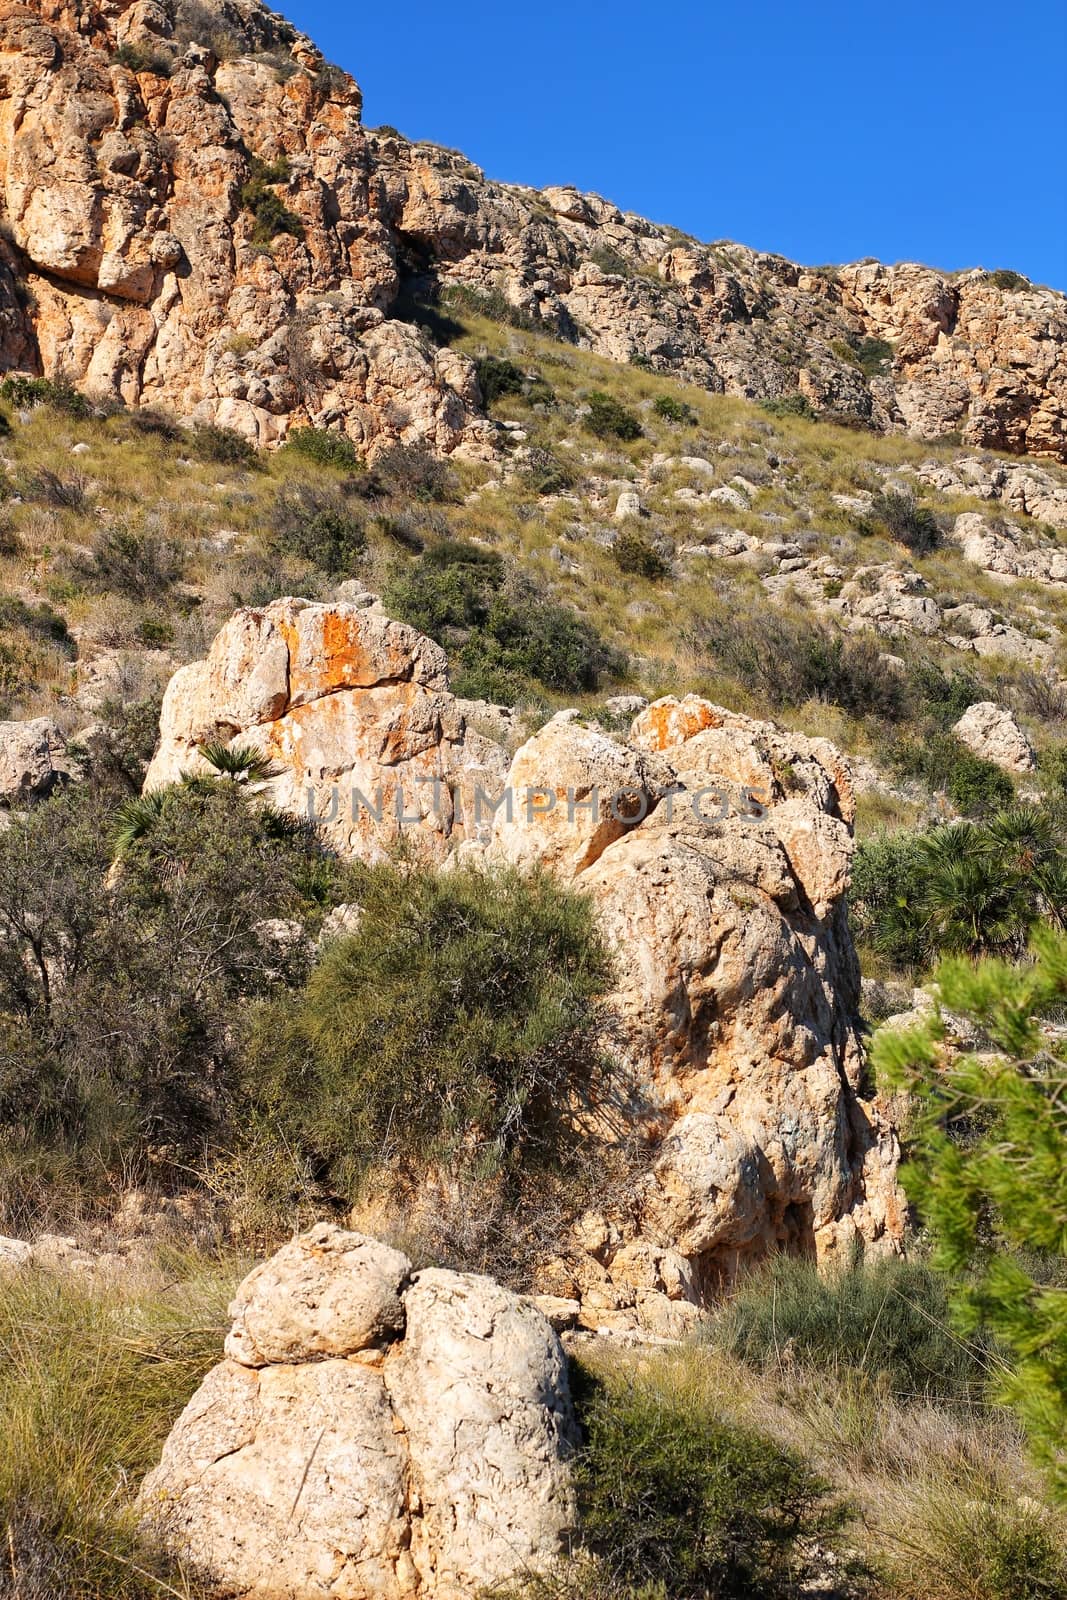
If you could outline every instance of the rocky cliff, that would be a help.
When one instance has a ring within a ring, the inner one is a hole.
[[[0,205],[0,365],[67,379],[90,393],[234,427],[266,445],[297,423],[339,427],[363,448],[398,439],[445,452],[492,453],[497,430],[485,419],[472,363],[419,328],[419,309],[450,285],[490,297],[570,341],[621,361],[633,360],[719,392],[758,398],[801,397],[818,413],[929,437],[960,433],[967,445],[1067,458],[1067,300],[1010,273],[942,274],[919,266],[866,263],[816,271],[732,244],[705,245],[567,187],[536,191],[490,181],[459,154],[361,126],[359,88],[281,18],[251,0],[87,0],[80,6],[58,0],[0,4]]]

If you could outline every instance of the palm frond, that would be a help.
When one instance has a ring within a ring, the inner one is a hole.
[[[210,741],[199,746],[199,753],[202,759],[217,772],[236,781],[251,782],[261,782],[278,775],[279,770],[269,757],[252,745],[230,745],[220,741]]]

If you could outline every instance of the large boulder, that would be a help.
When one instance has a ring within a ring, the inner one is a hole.
[[[43,798],[70,775],[65,760],[66,744],[58,727],[50,719],[42,717],[23,722],[11,721],[0,722],[0,805],[9,806]]]
[[[325,604],[285,597],[263,608],[237,610],[217,635],[206,659],[179,669],[166,689],[161,716],[160,742],[146,778],[146,790],[176,781],[183,773],[206,769],[197,747],[214,741],[253,746],[271,761],[276,774],[267,786],[274,803],[295,813],[318,818],[337,848],[369,858],[381,853],[404,832],[418,838],[428,854],[439,859],[451,842],[463,838],[476,811],[475,790],[497,787],[508,761],[500,747],[470,727],[448,687],[446,657],[439,647],[412,628],[356,603]]]
[[[577,1440],[565,1362],[557,1337],[540,1311],[487,1278],[438,1270],[414,1273],[405,1257],[373,1240],[322,1223],[256,1270],[237,1293],[227,1358],[209,1373],[177,1422],[139,1496],[144,1524],[224,1595],[253,1600],[411,1600],[415,1595],[454,1600],[547,1568],[560,1556],[576,1519],[569,1460]],[[248,1339],[254,1307],[256,1361],[250,1365]]]
[[[1007,771],[1021,774],[1032,771],[1036,765],[1035,752],[1012,712],[991,701],[972,703],[952,729],[953,734],[975,754]]]
[[[516,806],[511,820],[498,815],[489,856],[522,865],[541,859],[594,901],[615,962],[612,1047],[625,1057],[631,1077],[631,1111],[649,1138],[649,1163],[631,1219],[584,1219],[597,1244],[551,1285],[557,1292],[608,1296],[609,1309],[666,1312],[654,1277],[635,1282],[632,1268],[616,1283],[612,1261],[637,1238],[681,1253],[688,1271],[667,1298],[694,1301],[746,1261],[783,1247],[828,1258],[861,1244],[885,1249],[899,1239],[904,1218],[896,1183],[897,1143],[882,1107],[864,1086],[864,1055],[857,1029],[858,973],[845,906],[852,851],[853,796],[847,766],[829,742],[789,733],[690,697],[662,699],[638,714],[628,740],[599,765],[594,757],[604,739],[573,718],[556,718],[514,756],[508,784],[524,787],[535,780],[540,795],[586,793],[601,775],[600,810]],[[642,802],[612,828],[598,822],[616,783],[627,791],[644,780]]]

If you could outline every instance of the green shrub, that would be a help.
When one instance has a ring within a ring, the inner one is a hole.
[[[940,1400],[970,1405],[982,1400],[988,1389],[992,1363],[987,1343],[962,1341],[953,1327],[947,1286],[941,1276],[923,1263],[887,1259],[826,1272],[813,1263],[780,1254],[743,1280],[711,1331],[713,1341],[758,1370],[783,1370],[783,1359],[835,1375],[858,1372],[903,1401]]]
[[[610,245],[602,244],[596,246],[585,255],[586,260],[606,275],[630,278],[637,274],[635,264]]]
[[[285,448],[320,465],[351,470],[357,469],[361,464],[361,459],[354,443],[343,434],[333,430],[310,427],[302,427],[290,431],[286,438]]]
[[[611,395],[603,391],[592,391],[588,396],[588,412],[583,421],[586,428],[600,439],[617,439],[623,441],[632,441],[641,437],[643,432],[639,419]]]
[[[998,269],[985,273],[985,280],[998,288],[1011,292],[1020,292],[1032,288],[1031,282],[1023,275],[1011,269]]]
[[[635,529],[625,529],[618,534],[612,548],[612,555],[621,572],[639,576],[654,581],[668,575],[671,569],[669,563],[655,545]]]
[[[892,770],[902,778],[920,780],[934,792],[943,792],[957,811],[966,816],[982,816],[1011,804],[1015,791],[1010,777],[997,766],[976,755],[951,733],[927,732],[917,737],[903,739],[890,746],[887,753]]]
[[[771,397],[759,401],[760,408],[769,415],[777,417],[794,416],[814,420],[817,414],[806,397],[798,393],[785,396]]]
[[[460,649],[453,685],[457,694],[512,704],[526,693],[531,683],[563,694],[596,692],[604,682],[624,677],[627,669],[626,657],[602,639],[593,625],[566,606],[550,601],[528,580],[515,573],[491,603],[483,626],[474,630]]]
[[[58,648],[64,654],[72,657],[77,654],[77,643],[70,633],[66,619],[58,613],[46,602],[30,603],[15,595],[0,595],[0,630],[19,629],[33,637]]]
[[[596,1086],[595,999],[607,985],[607,962],[589,905],[546,877],[460,869],[444,874],[399,863],[367,869],[357,890],[361,911],[359,935],[330,945],[301,993],[261,1012],[250,1041],[250,1060],[263,1112],[344,1193],[353,1194],[368,1171],[379,1164],[416,1172],[428,1161],[447,1160],[455,1170],[496,1171],[516,1161],[554,1163],[566,1133],[569,1107],[583,1103]]]
[[[916,835],[906,831],[861,841],[854,856],[851,883],[850,912],[857,941],[890,963],[895,970],[916,975],[926,967],[931,955],[931,942],[923,905],[924,873]]]
[[[918,505],[911,494],[891,490],[875,494],[869,511],[857,524],[858,531],[866,536],[880,534],[902,545],[917,556],[925,555],[937,548],[941,542],[941,531],[933,512],[929,508]]]
[[[942,728],[955,724],[970,706],[988,697],[988,691],[981,681],[969,673],[956,668],[950,673],[945,672],[935,663],[928,660],[909,663],[908,674],[910,688],[923,714],[931,718]]]
[[[524,391],[525,378],[522,369],[515,363],[505,358],[488,355],[481,358],[476,364],[477,375],[485,406],[487,411],[497,399],[506,394],[520,394]]]
[[[94,412],[88,400],[70,384],[45,379],[17,375],[6,378],[0,385],[0,396],[18,409],[30,409],[40,405],[45,405],[77,420],[87,420]]]
[[[375,460],[375,473],[382,481],[387,492],[401,498],[426,503],[443,503],[455,498],[456,486],[454,476],[445,464],[425,451],[415,446],[397,444],[386,449]]]
[[[793,1452],[760,1433],[717,1416],[705,1398],[658,1384],[654,1357],[643,1374],[609,1383],[591,1373],[578,1373],[577,1403],[586,1441],[576,1466],[582,1538],[625,1594],[657,1594],[671,1600],[793,1600],[813,1572],[814,1542],[831,1548],[847,1516],[828,1499],[828,1486]]]
[[[551,327],[510,302],[501,288],[494,289],[487,293],[459,283],[450,283],[440,296],[447,310],[453,311],[460,319],[465,311],[503,325],[534,332],[552,333]]]
[[[152,531],[113,524],[92,537],[88,558],[82,558],[76,569],[96,589],[143,601],[156,599],[180,580],[182,573],[182,553],[179,546]]]
[[[902,968],[915,970],[945,952],[1021,954],[1032,928],[1042,921],[1067,928],[1067,862],[1060,842],[1062,823],[1058,816],[1034,806],[1018,804],[981,822],[964,821],[935,827],[919,834],[903,834],[862,843],[857,852],[853,877],[852,907],[859,938]]]
[[[576,475],[572,467],[549,450],[541,447],[535,447],[529,450],[520,473],[520,480],[525,487],[538,496],[559,495],[574,487],[576,480]]]
[[[296,491],[278,496],[272,515],[274,547],[280,555],[296,556],[307,561],[332,578],[350,576],[366,554],[367,536],[363,522],[346,504],[343,498],[304,487]]]
[[[856,362],[867,377],[881,375],[891,364],[894,358],[894,347],[887,341],[874,337],[865,337],[859,339],[852,348]]]
[[[288,162],[285,157],[268,164],[253,156],[249,163],[249,177],[240,190],[240,205],[254,216],[253,243],[266,247],[278,235],[287,234],[299,239],[304,237],[304,225],[301,219],[286,207],[273,186],[288,182],[290,175]]]
[[[193,454],[202,461],[225,465],[249,467],[257,463],[255,446],[239,432],[231,428],[209,424],[198,424],[193,428],[189,437]]]
[[[653,409],[655,415],[671,423],[678,425],[691,426],[696,424],[698,420],[696,413],[687,403],[668,395],[659,395],[654,402]]]
[[[775,707],[799,705],[812,698],[834,704],[855,715],[875,715],[894,722],[904,720],[911,710],[906,682],[901,675],[886,670],[881,643],[873,637],[845,634],[828,624],[813,622],[768,608],[738,605],[731,611],[713,615],[693,629],[693,646],[709,651],[720,666]]]
[[[171,76],[175,63],[174,57],[163,48],[127,42],[116,50],[114,60],[135,73],[147,73],[166,78]]]
[[[159,791],[119,817],[113,798],[93,783],[75,786],[17,818],[0,838],[0,1137],[28,1137],[72,1151],[87,1172],[98,1165],[101,1177],[125,1163],[127,1183],[151,1150],[196,1162],[215,1133],[227,1128],[235,1107],[235,1019],[240,1005],[288,975],[299,976],[307,959],[298,945],[285,955],[265,943],[259,928],[265,918],[299,915],[313,919],[344,877],[309,829],[251,801],[243,787],[222,779],[202,779]],[[124,846],[120,867],[108,876],[120,823]]]
[[[526,692],[532,682],[559,692],[595,690],[604,678],[623,675],[626,658],[603,642],[592,626],[567,608],[548,600],[525,575],[509,571],[496,553],[462,541],[444,540],[431,547],[415,562],[394,572],[382,594],[390,613],[414,625],[453,653],[453,689],[466,696],[511,704]]]

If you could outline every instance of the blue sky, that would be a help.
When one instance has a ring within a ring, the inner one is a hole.
[[[939,6],[929,0],[702,0],[674,0],[670,5],[543,0],[536,5],[409,0],[401,7],[341,4],[341,0],[273,0],[335,61],[353,73],[364,92],[367,124],[391,123],[408,135],[458,147],[496,178],[539,185],[570,182],[706,240],[727,237],[810,264],[857,259],[918,260],[947,269],[1014,267],[1037,281],[1067,289],[1067,0],[947,0]]]

